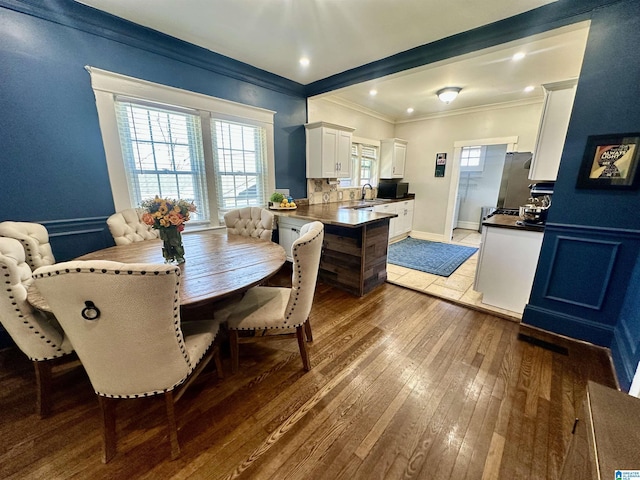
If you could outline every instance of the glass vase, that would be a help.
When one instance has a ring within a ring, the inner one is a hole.
[[[166,264],[180,264],[185,262],[184,255],[184,248],[182,242],[182,236],[180,231],[175,227],[159,228],[159,235],[163,243],[162,252]]]

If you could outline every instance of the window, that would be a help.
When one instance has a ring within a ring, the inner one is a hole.
[[[359,187],[366,184],[375,185],[377,184],[376,178],[377,172],[378,147],[359,143],[353,142],[351,148],[352,170],[352,178],[344,179],[340,180],[340,187]]]
[[[460,165],[461,172],[466,172],[483,171],[484,167],[485,147],[479,146],[470,146],[466,147],[463,147],[461,152]]]
[[[191,113],[153,107],[128,101],[116,100],[115,105],[123,156],[127,178],[134,205],[138,205],[144,200],[155,196],[192,199],[199,207],[192,217],[193,222],[209,221],[200,118],[196,111]]]
[[[188,227],[198,225],[221,225],[223,215],[228,210],[246,206],[260,206],[268,204],[268,192],[275,190],[273,131],[273,111],[245,105],[87,67],[90,73],[99,117],[116,211],[138,206],[142,200],[156,195],[194,200],[198,209]]]
[[[258,206],[266,204],[267,200],[266,179],[264,156],[264,130],[253,126],[214,120],[212,127],[215,177],[217,183],[218,203],[220,210],[226,210],[249,206]]]

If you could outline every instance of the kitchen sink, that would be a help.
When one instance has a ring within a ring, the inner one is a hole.
[[[353,201],[353,203],[340,207],[347,209],[361,209],[366,208],[385,203],[387,203],[387,201],[383,199],[374,199],[370,200],[365,200]]]

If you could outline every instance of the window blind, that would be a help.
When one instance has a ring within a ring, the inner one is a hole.
[[[219,210],[222,214],[226,211],[247,206],[264,206],[267,202],[267,174],[266,133],[264,127],[242,124],[213,118],[212,125],[214,167],[218,205]]]
[[[143,200],[156,196],[193,200],[198,209],[192,216],[192,224],[198,222],[208,222],[210,217],[207,196],[200,118],[197,112],[191,113],[183,108],[172,109],[166,106],[154,106],[146,102],[137,103],[126,99],[116,99],[115,106],[120,139],[132,204],[139,205]]]

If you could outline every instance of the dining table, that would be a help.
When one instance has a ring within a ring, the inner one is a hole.
[[[182,307],[197,307],[224,299],[234,294],[245,291],[264,282],[280,270],[286,259],[284,249],[278,244],[270,241],[239,235],[220,234],[212,230],[183,234],[183,244],[185,252],[185,262],[178,265],[181,271],[180,292],[180,303]],[[125,263],[165,264],[162,253],[162,240],[154,239],[110,247],[83,255],[73,260],[107,260]],[[52,311],[33,284],[28,288],[27,299],[36,308],[43,311]]]

